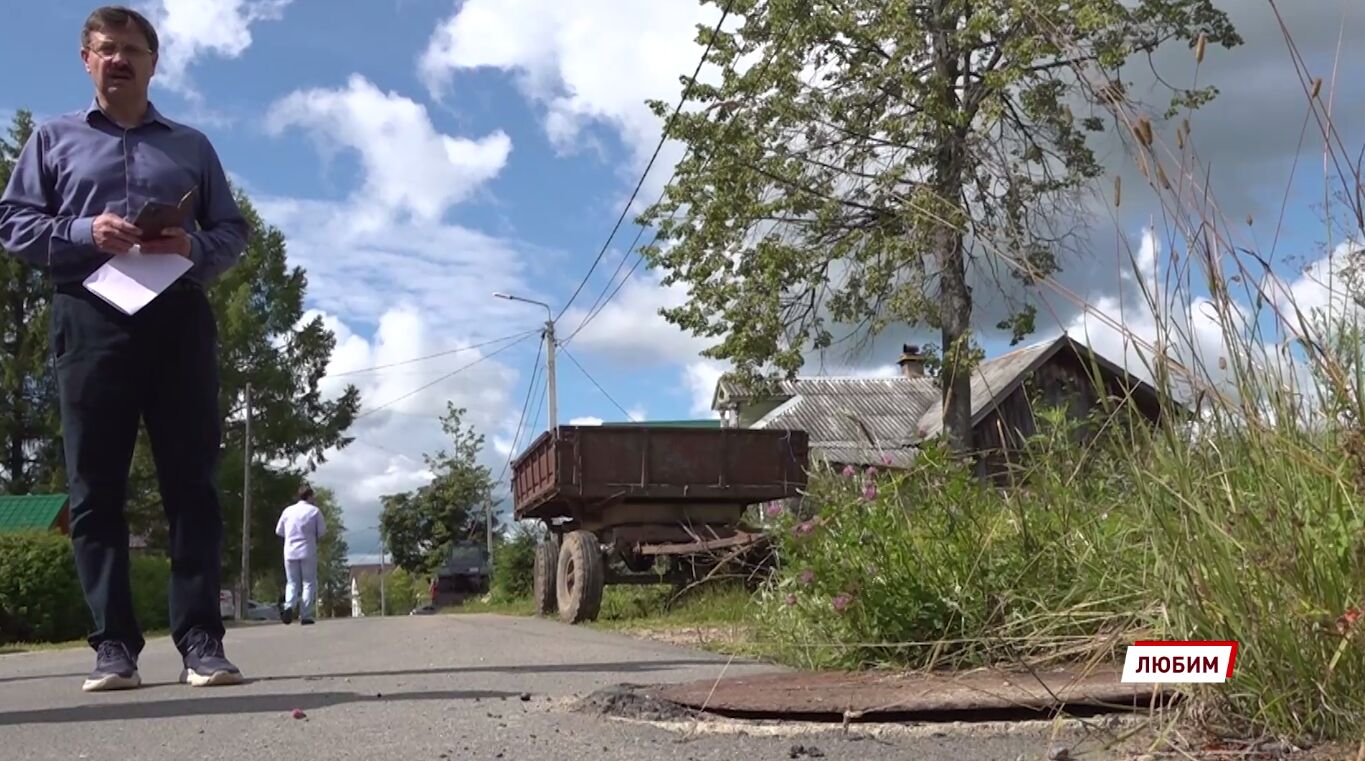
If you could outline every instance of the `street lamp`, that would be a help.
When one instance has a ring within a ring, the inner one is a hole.
[[[548,314],[543,333],[546,343],[547,393],[548,399],[548,430],[552,436],[555,435],[557,424],[556,378],[555,363],[555,327],[552,308],[546,303],[518,296],[500,292],[495,292],[493,296],[504,300],[521,302],[543,307]]]
[[[500,299],[520,302],[542,307],[546,310],[547,317],[543,333],[546,345],[547,390],[548,404],[548,431],[552,439],[557,436],[557,417],[555,351],[556,344],[555,333],[555,323],[552,309],[547,303],[496,291],[493,296]],[[492,504],[491,499],[486,515],[486,537],[489,555],[490,575],[493,569],[492,564]]]

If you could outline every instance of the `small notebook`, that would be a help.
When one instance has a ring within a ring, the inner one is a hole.
[[[127,315],[134,315],[169,287],[192,267],[192,263],[188,258],[171,254],[143,254],[135,247],[130,253],[114,256],[84,281],[86,288]]]

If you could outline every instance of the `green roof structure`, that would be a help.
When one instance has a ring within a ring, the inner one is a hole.
[[[68,494],[35,494],[33,495],[0,495],[0,533],[6,533],[33,530],[48,530],[58,527],[62,513],[68,501]]]

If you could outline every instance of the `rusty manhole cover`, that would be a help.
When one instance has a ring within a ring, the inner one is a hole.
[[[1142,708],[1163,702],[1171,696],[1148,685],[1119,683],[1120,671],[1107,668],[1103,670],[1053,670],[1021,673],[987,670],[947,673],[829,672],[768,674],[698,682],[661,688],[658,697],[686,706],[732,717],[886,718],[938,720],[1001,717],[1054,712],[1063,706],[1071,713],[1095,713]]]

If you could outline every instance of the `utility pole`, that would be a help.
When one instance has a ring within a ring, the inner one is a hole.
[[[557,399],[555,353],[556,344],[555,335],[555,325],[553,319],[549,319],[546,323],[544,334],[546,342],[548,414],[548,430],[552,436],[557,436]]]
[[[549,305],[542,302],[504,293],[498,292],[493,294],[496,298],[512,301],[517,301],[542,307],[546,309],[547,319],[543,333],[546,343],[547,394],[548,400],[548,430],[552,436],[557,435],[557,403],[555,357],[556,344],[553,311]]]
[[[248,381],[245,388],[245,406],[246,412],[244,438],[244,462],[242,508],[242,539],[241,552],[240,591],[237,608],[239,621],[244,621],[247,615],[250,590],[251,464],[251,454],[252,434],[251,427],[253,414],[252,405],[252,387]]]
[[[379,572],[381,603],[381,617],[388,615],[387,614],[385,583],[385,549],[383,532],[381,528],[379,542],[380,553]]]

